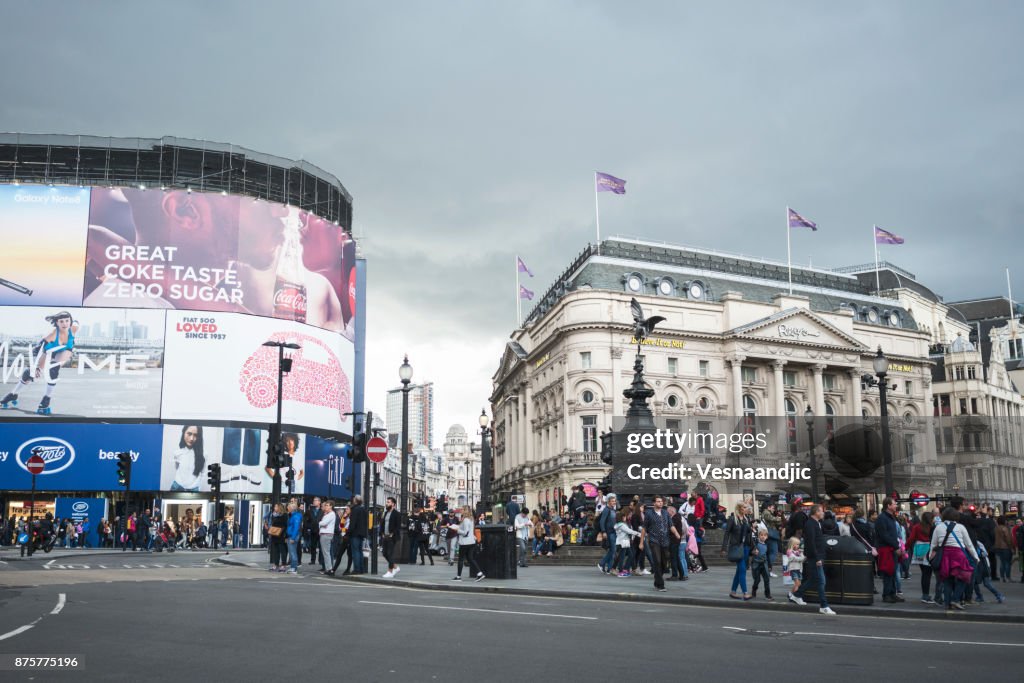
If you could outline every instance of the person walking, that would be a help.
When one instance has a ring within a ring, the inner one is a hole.
[[[760,582],[763,580],[764,584],[764,595],[766,600],[773,600],[771,593],[770,580],[770,575],[768,571],[768,531],[763,529],[758,532],[757,539],[753,547],[751,554],[751,566],[753,578],[753,584],[751,592],[751,597],[756,598]]]
[[[994,552],[997,566],[993,566],[993,579],[1007,582],[1011,581],[1013,553],[1014,545],[1012,535],[1005,516],[999,516],[996,520],[996,525]]]
[[[925,604],[934,604],[938,601],[932,598],[931,587],[931,581],[933,574],[933,569],[927,559],[931,545],[931,540],[934,527],[934,512],[924,512],[917,523],[912,526],[907,541],[908,546],[912,555],[912,564],[918,566],[921,573],[921,602]],[[938,580],[936,580],[936,595],[938,592]]]
[[[383,574],[383,578],[393,578],[400,570],[395,552],[399,550],[397,546],[400,538],[400,530],[401,526],[400,515],[396,508],[397,500],[393,497],[388,497],[385,506],[385,513],[381,516],[380,529],[380,536],[382,540],[382,550],[384,558],[388,564],[388,570]]]
[[[898,565],[900,559],[898,554],[900,549],[898,523],[896,519],[897,503],[890,497],[885,497],[882,504],[883,510],[877,519],[875,526],[875,537],[877,542],[878,560],[878,572],[882,575],[883,583],[882,601],[888,603],[904,602],[904,598],[898,596],[896,574],[899,570]]]
[[[615,522],[617,505],[617,495],[611,492],[607,498],[607,503],[594,523],[598,534],[604,534],[603,545],[606,549],[606,553],[598,563],[598,568],[605,574],[611,573],[615,550],[616,542]]]
[[[820,607],[818,612],[825,615],[833,615],[837,614],[828,606],[825,584],[824,562],[826,555],[825,537],[821,528],[821,521],[824,515],[821,504],[814,504],[811,509],[810,515],[805,524],[803,531],[806,576],[805,580],[798,589],[788,594],[788,599],[799,605],[807,605],[803,598],[809,588],[815,588],[819,594]]]
[[[408,564],[415,564],[419,546],[420,534],[420,529],[418,519],[418,515],[423,509],[419,508],[412,514],[408,516],[406,527],[407,531],[407,545],[406,552]]]
[[[363,553],[363,546],[369,530],[368,515],[367,509],[363,504],[362,496],[354,495],[349,518],[349,553],[352,560],[352,575],[366,574],[365,559]]]
[[[658,494],[653,501],[653,507],[646,510],[644,516],[644,523],[640,541],[642,547],[648,547],[651,553],[654,578],[654,588],[661,593],[666,590],[664,580],[665,561],[669,558],[671,520],[667,510],[664,506],[664,498]]]
[[[735,563],[735,569],[729,597],[736,599],[750,600],[751,596],[747,590],[746,572],[752,540],[751,527],[747,519],[748,509],[747,505],[742,502],[736,505],[734,512],[729,518],[723,531],[723,541],[721,551],[729,561]],[[742,589],[742,594],[737,594],[737,588]]]
[[[417,517],[418,531],[419,529],[418,544],[420,565],[425,565],[425,559],[429,559],[430,565],[433,566],[434,562],[430,547],[430,537],[434,529],[430,519],[425,511],[421,509]]]
[[[333,510],[333,501],[324,501],[321,506],[322,513],[318,523],[320,556],[322,569],[320,571],[321,574],[325,574],[328,568],[333,565],[332,547],[335,535],[335,529],[338,519],[336,514]]]
[[[279,572],[284,572],[287,559],[287,547],[285,537],[288,521],[284,506],[280,503],[274,503],[268,526],[268,533],[270,541],[270,571]],[[200,521],[200,530],[205,530],[205,525]]]
[[[314,497],[310,507],[306,512],[305,519],[305,528],[310,555],[310,559],[309,564],[316,564],[318,557],[318,547],[319,521],[322,516],[321,501],[320,497]],[[319,557],[322,571],[326,567],[322,557]]]
[[[523,507],[514,519],[514,528],[519,554],[519,561],[518,566],[524,568],[528,566],[527,559],[529,552],[529,544],[532,537],[533,523],[529,516],[529,508]]]
[[[301,541],[303,522],[303,517],[295,502],[289,502],[287,508],[288,518],[285,537],[288,556],[289,566],[287,573],[296,575],[298,566],[298,556],[297,549],[298,545]]]
[[[485,576],[476,559],[476,552],[477,546],[473,521],[471,512],[467,506],[461,513],[456,513],[458,524],[454,525],[458,532],[459,555],[457,565],[457,573],[453,580],[460,581],[464,563],[469,566],[471,572],[475,572],[475,581],[480,582]]]
[[[968,553],[977,564],[979,559],[966,527],[960,523],[960,513],[951,505],[943,509],[940,523],[935,525],[931,541],[932,557],[941,551],[941,556],[938,573],[944,584],[943,592],[947,614],[954,609],[965,610],[962,601],[966,590],[973,585],[974,570],[968,559]]]

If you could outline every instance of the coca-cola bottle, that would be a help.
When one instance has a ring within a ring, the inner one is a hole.
[[[291,228],[285,230],[276,276],[273,313],[274,317],[305,323],[307,312],[307,294],[302,275],[303,270],[300,245],[300,237],[297,229]]]

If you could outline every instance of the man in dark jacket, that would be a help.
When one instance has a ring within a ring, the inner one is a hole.
[[[363,550],[364,541],[368,533],[368,514],[360,495],[354,495],[353,500],[353,505],[350,512],[348,536],[349,534],[349,551],[352,562],[352,574],[362,574],[367,573],[364,564]]]
[[[315,564],[318,556],[319,534],[319,523],[323,513],[320,508],[322,500],[318,497],[314,497],[310,508],[307,512],[305,522],[305,534],[309,538],[310,560],[309,564]],[[320,561],[322,570],[326,570],[322,555]]]
[[[802,532],[808,520],[807,513],[803,510],[802,499],[795,499],[792,504],[790,516],[786,526],[786,537],[790,538],[794,536],[799,536]]]
[[[572,507],[573,518],[578,523],[582,521],[586,507],[586,495],[582,486],[574,487],[574,489],[570,503]]]
[[[654,497],[653,508],[649,508],[645,511],[643,526],[640,539],[641,547],[646,547],[651,551],[655,590],[662,592],[666,590],[664,582],[664,566],[669,554],[671,529],[672,523],[669,513],[664,507],[664,498],[659,495]]]
[[[810,515],[803,529],[803,535],[805,554],[804,573],[805,579],[797,591],[789,593],[788,599],[799,605],[806,605],[803,596],[809,588],[814,588],[820,594],[820,606],[819,613],[827,615],[835,615],[828,604],[825,589],[824,561],[826,554],[825,538],[821,528],[821,521],[823,517],[823,507],[817,504],[812,506]]]
[[[897,595],[895,574],[899,547],[898,523],[895,517],[897,506],[896,502],[890,497],[886,497],[883,501],[883,510],[875,524],[875,539],[877,546],[879,571],[883,579],[883,602],[889,603],[902,602],[905,600]]]
[[[150,540],[150,529],[151,525],[150,510],[146,509],[142,515],[139,515],[136,521],[136,546],[140,546],[146,552],[150,552],[149,544]]]
[[[385,506],[385,511],[380,520],[380,537],[382,541],[382,550],[384,557],[388,564],[388,570],[383,576],[387,578],[393,578],[400,570],[398,563],[401,558],[399,545],[401,534],[401,515],[397,509],[397,500],[393,497],[388,497]]]

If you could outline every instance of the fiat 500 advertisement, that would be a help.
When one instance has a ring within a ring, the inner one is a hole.
[[[166,329],[165,370],[162,416],[166,420],[207,420],[270,423],[275,421],[278,401],[282,400],[282,422],[349,433],[351,424],[352,394],[354,352],[352,343],[340,334],[293,322],[229,313],[196,313],[169,310]],[[294,344],[298,349],[288,350],[292,368],[284,375],[281,393],[278,385],[279,349],[275,346],[265,346],[264,342]]]

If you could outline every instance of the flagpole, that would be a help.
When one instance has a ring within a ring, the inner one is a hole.
[[[1009,305],[1010,311],[1010,315],[1011,333],[1015,328],[1014,323],[1014,305],[1012,295],[1011,279],[1010,278],[1009,268],[1007,266],[1006,271],[1006,278],[1007,282]]]
[[[597,170],[594,173],[594,181],[595,207],[596,226],[597,248],[597,255],[600,255],[600,233],[599,210],[599,206],[597,186]]]
[[[875,234],[876,226],[873,225],[872,230],[873,243],[875,259],[876,283],[876,296],[880,296],[880,283],[879,266],[878,245],[877,238]]]
[[[516,255],[515,267],[516,275],[515,297],[516,297],[517,328],[522,328],[521,299],[520,292],[519,261],[518,255]]]
[[[787,259],[788,267],[789,289],[789,295],[793,294],[792,285],[792,272],[791,249],[791,229],[789,223],[790,208],[787,205],[786,210],[786,222],[785,220],[787,239]]]

